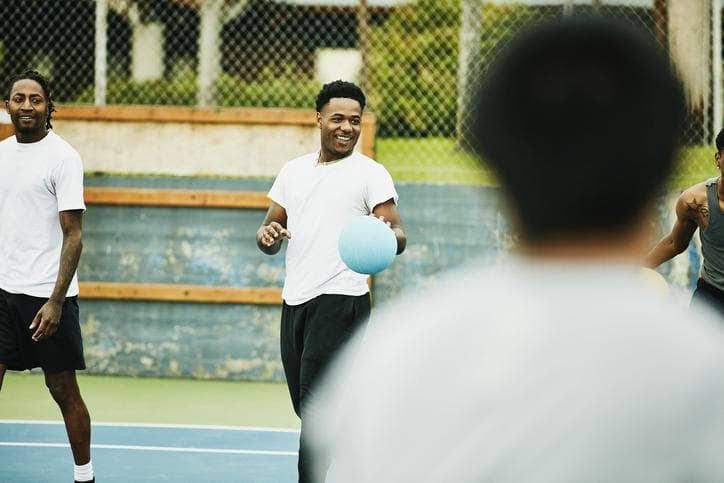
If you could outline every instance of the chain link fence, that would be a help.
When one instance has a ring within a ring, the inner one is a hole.
[[[130,104],[234,107],[238,106],[310,108],[321,83],[341,77],[359,82],[369,95],[369,109],[377,114],[376,156],[399,181],[492,183],[491,175],[466,154],[465,145],[471,79],[493,59],[510,36],[529,24],[569,14],[607,15],[625,19],[653,36],[670,54],[685,83],[690,109],[680,170],[671,182],[682,187],[714,174],[712,140],[721,125],[721,7],[718,0],[425,0],[14,0],[0,2],[0,68],[3,78],[32,65],[53,80],[56,99],[63,103]]]

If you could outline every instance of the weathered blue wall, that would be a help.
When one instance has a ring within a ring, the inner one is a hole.
[[[89,371],[110,374],[275,380],[283,380],[278,346],[279,306],[83,300],[81,306],[85,348]],[[264,216],[264,210],[111,206],[90,205],[84,219],[84,250],[79,269],[80,280],[87,281],[200,284],[246,287],[257,286],[282,286],[284,277],[283,252],[270,257],[257,250],[254,234]],[[406,288],[428,281],[440,271],[477,256],[489,256],[500,250],[505,238],[496,190],[464,186],[410,185],[398,185],[401,211],[409,239],[407,251],[374,280],[375,304],[387,301]],[[117,186],[147,188],[218,189],[224,190],[267,191],[272,180],[86,176],[86,186]]]
[[[81,309],[87,363],[90,372],[111,374],[269,380],[283,380],[278,344],[280,306],[82,300]],[[246,287],[257,286],[283,286],[283,253],[267,257],[255,245],[255,233],[264,216],[264,210],[106,206],[90,205],[84,219],[84,250],[79,269],[79,278],[83,281],[198,284]],[[399,184],[400,208],[409,241],[407,249],[388,269],[375,277],[373,289],[376,305],[391,300],[400,292],[432,281],[438,273],[477,257],[492,258],[509,247],[510,241],[497,189],[467,186]],[[87,176],[86,186],[123,186],[143,188],[168,188],[267,191],[272,180],[261,180]],[[661,202],[663,225],[670,202],[667,198]],[[690,284],[691,276],[688,272],[680,283]],[[694,257],[691,267],[699,262]]]

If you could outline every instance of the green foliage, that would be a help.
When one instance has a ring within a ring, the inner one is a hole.
[[[485,162],[478,162],[475,157],[459,149],[454,138],[428,137],[415,139],[409,138],[378,138],[376,142],[376,159],[389,170],[396,182],[433,183],[451,183],[493,186],[498,184],[495,175]],[[677,164],[667,183],[668,188],[682,190],[719,174],[713,160],[713,150],[711,146],[694,145],[683,148],[679,154]]]
[[[383,25],[371,29],[370,74],[370,106],[378,115],[378,136],[450,135],[455,124],[456,80],[460,8],[457,2],[442,2],[434,0],[420,0],[422,1],[400,5]]]
[[[459,149],[454,138],[434,137],[425,138],[377,138],[375,150],[376,159],[387,168],[396,182],[431,183],[448,183],[491,186],[497,184],[494,174],[482,163],[478,162],[474,156]]]
[[[455,135],[457,104],[460,23],[461,9],[458,1],[420,0],[400,4],[385,22],[371,28],[369,63],[370,84],[369,89],[370,108],[378,114],[377,135],[381,137],[451,137]],[[216,105],[223,107],[277,107],[310,108],[320,87],[318,82],[306,79],[303,74],[293,72],[292,67],[281,77],[265,71],[258,81],[245,82],[235,76],[223,74],[218,78]],[[107,103],[112,104],[170,105],[197,105],[195,70],[191,67],[172,72],[170,78],[153,81],[137,82],[118,75],[110,80],[107,87]],[[501,6],[485,4],[481,26],[481,49],[478,67],[484,67],[496,54],[504,40],[532,20],[534,10],[521,6]],[[92,87],[81,93],[74,102],[91,103],[95,99]]]
[[[669,180],[668,185],[673,188],[683,189],[712,177],[720,175],[714,163],[714,150],[713,146],[693,145],[683,147],[679,155],[678,162]]]
[[[221,107],[274,107],[307,108],[313,107],[315,97],[321,86],[318,82],[291,78],[280,78],[250,82],[244,82],[235,77],[224,74],[219,79],[217,86],[217,105]],[[109,82],[107,88],[107,104],[169,105],[188,106],[196,105],[196,81],[190,77],[179,77],[171,80],[164,79],[140,82],[127,79],[114,79]],[[89,88],[81,93],[75,101],[81,103],[92,103],[94,99],[93,89]]]
[[[277,107],[300,108],[313,108],[315,99],[322,85],[316,81],[282,78],[243,83],[229,76],[222,76],[219,85],[219,93],[218,105],[224,107]]]
[[[110,80],[107,85],[106,100],[108,104],[168,105],[195,105],[196,94],[193,82],[185,82],[158,80],[139,82],[124,79]],[[84,91],[77,97],[77,102],[84,103],[94,102],[94,93],[92,88]]]
[[[385,23],[371,29],[370,73],[371,85],[370,94],[371,108],[378,114],[378,136],[454,136],[457,100],[460,15],[459,2],[432,0],[420,0],[416,2],[400,5]],[[482,50],[478,68],[484,67],[499,49],[501,42],[532,20],[532,10],[525,7],[486,5],[483,10],[482,29]]]

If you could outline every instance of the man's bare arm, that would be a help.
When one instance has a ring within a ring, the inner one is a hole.
[[[62,313],[62,309],[69,286],[77,269],[82,249],[82,210],[71,210],[58,213],[63,236],[59,265],[59,271],[53,291],[49,299],[40,309],[34,318],[30,326],[31,329],[36,329],[32,337],[37,341],[44,337],[52,336],[57,330]]]
[[[706,199],[700,196],[696,196],[687,191],[678,198],[676,206],[676,219],[674,224],[670,233],[660,240],[654,248],[646,255],[645,264],[647,267],[654,268],[678,255],[686,250],[695,232],[699,225],[698,221],[708,219],[708,209]]]
[[[375,206],[373,210],[373,214],[384,221],[388,223],[390,227],[393,231],[397,240],[397,255],[402,254],[406,247],[406,236],[402,224],[401,218],[397,209],[397,207],[393,199],[391,199]]]
[[[273,201],[269,208],[262,224],[257,231],[256,238],[257,246],[265,253],[271,255],[278,253],[281,247],[283,238],[291,238],[291,233],[286,229],[287,219],[286,209],[274,202]]]

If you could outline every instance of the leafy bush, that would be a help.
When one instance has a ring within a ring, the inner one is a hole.
[[[421,0],[400,5],[385,23],[371,29],[370,74],[371,83],[370,96],[371,106],[378,116],[378,135],[384,137],[452,136],[455,132],[458,78],[460,20],[461,12],[459,2],[442,2],[438,0]],[[499,49],[502,41],[527,24],[532,18],[532,10],[527,7],[484,5],[482,21],[481,56],[477,67],[486,65]]]
[[[382,137],[400,137],[455,136],[457,101],[460,23],[461,9],[458,1],[420,0],[399,4],[385,22],[370,28],[369,82],[369,108],[377,113],[377,136]],[[321,84],[307,79],[291,65],[281,77],[269,72],[262,72],[259,81],[246,82],[227,73],[219,77],[216,105],[224,107],[278,107],[311,108]],[[108,104],[196,105],[196,80],[192,61],[171,72],[171,79],[142,82],[116,77],[108,81],[107,100]],[[484,4],[481,25],[481,51],[477,66],[484,66],[495,56],[503,41],[533,19],[535,10],[530,7]],[[91,87],[79,95],[75,102],[91,103],[95,97]]]
[[[322,85],[316,81],[287,78],[283,78],[243,83],[229,76],[223,76],[219,83],[219,95],[218,105],[226,107],[238,106],[253,107],[277,107],[300,108],[314,108],[315,99]]]
[[[315,97],[321,86],[318,82],[288,78],[282,78],[250,82],[244,82],[232,76],[222,74],[217,85],[217,105],[223,107],[274,107],[307,108],[313,107]],[[196,105],[196,84],[195,79],[187,77],[168,80],[167,79],[139,82],[128,79],[112,79],[107,83],[107,104],[173,105],[188,106]],[[75,101],[81,103],[92,103],[94,99],[94,90],[90,88],[80,94]]]

